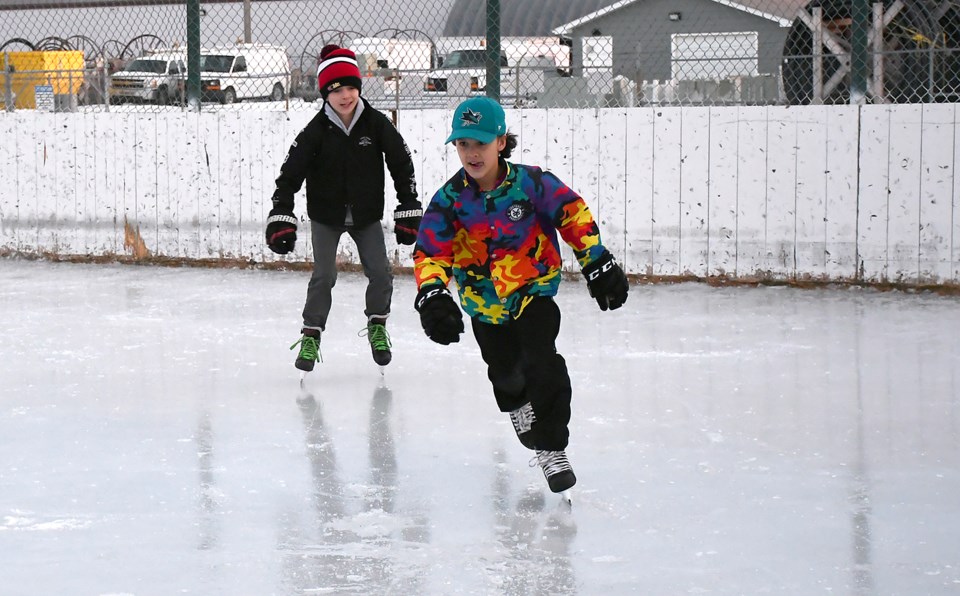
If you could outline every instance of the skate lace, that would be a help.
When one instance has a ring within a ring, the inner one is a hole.
[[[538,464],[542,469],[546,477],[550,477],[559,473],[572,470],[567,458],[565,451],[547,451],[537,450],[535,456],[530,460],[529,465],[531,467]]]
[[[290,346],[291,351],[300,344],[300,350],[298,358],[305,360],[318,361],[322,361],[322,355],[319,349],[319,342],[313,337],[304,335],[296,342]]]
[[[372,348],[378,351],[389,350],[392,346],[389,336],[385,326],[381,324],[371,324],[358,332],[359,337],[367,336]]]
[[[519,408],[510,412],[510,419],[517,433],[520,434],[530,431],[534,422],[536,422],[536,418],[531,404],[528,402]]]

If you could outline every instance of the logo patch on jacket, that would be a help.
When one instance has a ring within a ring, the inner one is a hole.
[[[516,202],[510,205],[506,211],[506,215],[509,220],[515,222],[522,220],[529,212],[529,206],[525,203]]]
[[[367,136],[363,136],[358,140],[358,144],[365,147],[373,144],[373,142],[371,138]]]

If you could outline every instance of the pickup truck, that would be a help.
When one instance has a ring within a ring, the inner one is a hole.
[[[186,51],[170,50],[168,51],[154,51],[147,55],[137,58],[120,70],[112,75],[110,83],[110,95],[113,103],[129,100],[166,105],[172,103],[183,103],[186,76]]]
[[[485,49],[459,49],[449,53],[438,68],[427,73],[424,85],[424,91],[430,93],[444,93],[448,92],[457,95],[467,95],[484,91],[486,80]],[[515,76],[509,66],[506,57],[501,54],[501,80]]]

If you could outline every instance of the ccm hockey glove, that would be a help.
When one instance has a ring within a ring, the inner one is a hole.
[[[422,216],[422,209],[418,203],[415,204],[401,205],[394,211],[393,215],[395,223],[395,230],[396,240],[398,244],[407,245],[413,245],[416,241],[419,228]]]
[[[294,250],[297,237],[297,219],[291,211],[278,207],[274,207],[270,212],[267,221],[265,236],[268,247],[274,252],[278,254],[287,254]]]
[[[420,313],[421,323],[426,334],[432,341],[444,345],[458,342],[460,334],[464,332],[464,327],[461,310],[445,286],[433,284],[420,289],[415,301],[415,308]]]
[[[623,271],[609,251],[604,250],[603,254],[595,261],[583,268],[582,272],[588,284],[590,295],[595,298],[602,311],[614,310],[622,306],[626,301],[629,289],[629,283]]]

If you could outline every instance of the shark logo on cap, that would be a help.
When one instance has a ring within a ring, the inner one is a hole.
[[[481,120],[483,116],[482,114],[471,109],[468,109],[461,113],[461,122],[466,126],[475,125],[479,125]]]

